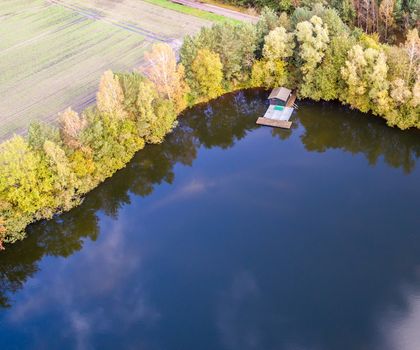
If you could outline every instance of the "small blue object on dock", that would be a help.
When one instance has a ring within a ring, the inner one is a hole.
[[[294,103],[296,99],[296,95],[289,89],[282,87],[278,87],[273,90],[268,98],[270,101],[270,105],[267,110],[264,116],[257,119],[257,124],[262,125],[290,129],[292,124],[289,120],[294,110]]]

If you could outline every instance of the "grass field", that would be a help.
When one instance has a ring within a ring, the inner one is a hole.
[[[116,71],[132,69],[141,64],[144,51],[148,49],[153,42],[162,41],[176,44],[182,36],[196,32],[204,25],[211,25],[210,21],[201,18],[180,13],[139,0],[1,0],[0,5],[0,139],[4,139],[15,133],[24,132],[31,120],[55,121],[58,112],[70,106],[79,111],[93,102],[100,76],[107,68]]]
[[[185,6],[180,4],[174,3],[169,0],[143,0],[149,3],[154,4],[166,8],[179,12],[187,14],[205,19],[214,22],[218,23],[229,22],[233,24],[241,23],[240,21],[235,19],[228,18],[223,16],[198,9]]]

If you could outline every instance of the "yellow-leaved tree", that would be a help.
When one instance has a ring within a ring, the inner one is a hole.
[[[160,97],[171,100],[174,104],[177,111],[179,112],[186,108],[187,104],[186,96],[189,91],[189,88],[185,80],[185,70],[183,64],[177,64],[176,56],[172,47],[164,43],[154,44],[150,52],[146,52],[144,56],[147,64],[141,69],[151,82],[153,82]]]
[[[199,97],[205,100],[215,98],[219,96],[223,93],[222,80],[223,82],[223,67],[219,55],[207,49],[199,49],[190,69],[194,75],[195,89],[198,93]]]
[[[99,89],[97,93],[97,107],[100,112],[111,115],[117,119],[123,119],[126,117],[126,113],[123,107],[124,96],[123,91],[119,83],[118,77],[110,70],[108,70],[102,75],[99,86]]]

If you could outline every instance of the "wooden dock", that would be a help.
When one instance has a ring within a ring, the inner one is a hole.
[[[278,96],[281,95],[281,90],[286,90],[286,93],[279,99],[286,102],[284,106],[285,110],[282,112],[277,111],[271,104],[264,116],[257,119],[256,124],[261,125],[272,127],[282,128],[286,129],[290,129],[292,124],[289,119],[295,107],[296,93],[289,91],[289,95],[287,97],[287,89],[281,88],[276,88],[270,95],[269,99],[274,98],[279,98]]]
[[[292,94],[288,100],[286,104],[286,107],[293,107],[294,103],[295,103],[296,99],[297,98],[296,93],[292,93]]]
[[[278,120],[261,117],[259,117],[256,122],[256,124],[261,125],[273,127],[277,127],[281,128],[290,129],[292,122],[283,120]]]

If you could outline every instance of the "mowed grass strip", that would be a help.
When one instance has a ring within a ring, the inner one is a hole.
[[[143,0],[149,3],[163,7],[169,9],[182,13],[188,14],[197,17],[201,18],[217,23],[224,23],[229,22],[227,23],[237,24],[242,23],[238,20],[229,18],[213,13],[190,7],[175,3],[169,0]]]
[[[100,17],[94,18],[73,8],[87,2],[74,0],[61,0],[56,3],[46,0],[1,0],[0,8],[0,141],[16,133],[25,132],[31,121],[40,120],[51,122],[57,118],[57,113],[70,106],[79,111],[94,102],[97,87],[100,77],[105,70],[128,71],[139,66],[143,59],[143,53],[152,46],[153,41],[150,36],[146,37],[148,32],[155,33],[168,38],[179,38],[188,33],[193,33],[210,22],[174,12],[140,1],[132,0],[89,2],[87,7]],[[145,28],[145,35],[130,29],[127,23],[139,28]],[[188,24],[181,22],[178,17],[185,18]]]

